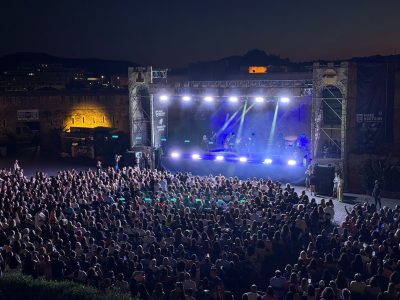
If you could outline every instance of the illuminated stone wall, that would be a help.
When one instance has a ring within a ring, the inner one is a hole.
[[[39,93],[23,94],[19,93],[11,94],[0,94],[0,132],[4,133],[7,132],[15,134],[17,126],[17,110],[39,109],[40,136],[42,147],[46,148],[51,146],[49,136],[52,130],[61,128],[67,131],[72,127],[86,127],[84,128],[104,127],[115,128],[126,133],[129,133],[128,96],[128,91],[108,92],[101,91],[101,92],[58,93]]]

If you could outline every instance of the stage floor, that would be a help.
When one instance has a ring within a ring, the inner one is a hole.
[[[276,181],[280,181],[284,183],[289,182],[296,185],[304,185],[305,179],[305,168],[302,166],[290,166],[281,164],[275,165],[273,164],[269,165],[258,163],[253,163],[249,162],[247,163],[223,161],[207,160],[175,159],[164,157],[162,160],[163,167],[173,172],[190,172],[194,175],[202,176],[212,174],[216,175],[220,174],[227,177],[236,176],[241,179],[253,178],[253,177],[269,179],[270,178]]]

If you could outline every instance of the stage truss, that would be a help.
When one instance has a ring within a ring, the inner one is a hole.
[[[347,121],[348,83],[349,64],[344,62],[336,65],[332,63],[324,65],[315,62],[313,69],[313,96],[311,124],[311,138],[312,154],[314,163],[327,164],[334,165],[345,177],[345,172],[344,163],[346,159],[347,148],[346,143]],[[323,152],[322,146],[327,140],[333,147],[339,150],[340,155],[337,157],[332,157]],[[332,117],[334,122],[327,122],[324,117],[324,111]]]
[[[167,74],[167,69],[159,70],[154,70],[150,67],[144,68],[140,67],[138,68],[129,68],[128,72],[129,84],[129,120],[130,142],[131,148],[145,146],[154,146],[154,131],[152,127],[153,122],[153,106],[154,96],[150,92],[150,85],[157,83],[166,84]],[[144,109],[145,105],[145,101],[150,102],[150,111],[148,112]]]
[[[153,109],[154,105],[154,97],[167,90],[170,95],[183,96],[189,92],[193,96],[206,94],[210,92],[217,97],[225,97],[233,91],[240,91],[240,98],[246,99],[254,95],[254,89],[263,88],[269,97],[279,95],[280,91],[289,91],[290,95],[294,98],[312,94],[311,131],[311,149],[313,162],[324,163],[332,163],[342,170],[346,154],[346,112],[348,88],[348,63],[337,65],[332,64],[322,65],[314,64],[312,79],[276,80],[243,80],[221,81],[190,81],[167,84],[167,70],[154,70],[150,67],[144,68],[129,68],[129,97],[130,135],[131,147],[146,146],[153,147],[157,144],[154,139]],[[328,140],[340,151],[340,157],[324,157],[321,151],[321,143]],[[331,110],[332,114],[338,121],[333,125],[324,123],[323,109],[325,105],[325,109]],[[341,105],[340,113],[331,106],[332,100]],[[324,91],[331,95],[329,98],[322,96]],[[332,90],[334,89],[340,90],[340,97]],[[145,104],[150,105],[150,110],[144,110]]]

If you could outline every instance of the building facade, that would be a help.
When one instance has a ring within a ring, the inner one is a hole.
[[[72,127],[89,128],[103,127],[110,128],[126,133],[129,131],[128,100],[128,93],[125,91],[103,91],[99,92],[91,91],[69,92],[65,91],[63,92],[40,92],[20,93],[6,93],[0,94],[0,133],[4,139],[6,137],[15,139],[17,143],[24,144],[29,144],[35,139],[39,141],[42,149],[46,150],[52,147],[52,143],[50,136],[53,131],[65,132],[69,132]]]

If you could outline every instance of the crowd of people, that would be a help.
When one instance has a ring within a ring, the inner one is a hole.
[[[28,179],[17,162],[12,170],[0,170],[0,275],[17,271],[35,277],[43,277],[50,280],[69,280],[96,287],[102,290],[111,289],[129,293],[138,299],[229,299],[302,300],[375,299],[394,300],[399,298],[400,280],[400,207],[378,209],[372,204],[355,205],[341,225],[333,223],[335,211],[333,201],[323,199],[318,202],[304,191],[298,194],[291,185],[263,179],[240,180],[234,177],[215,176],[199,177],[190,174],[126,167],[116,169],[111,167],[85,171],[65,170],[52,177],[40,172]]]

